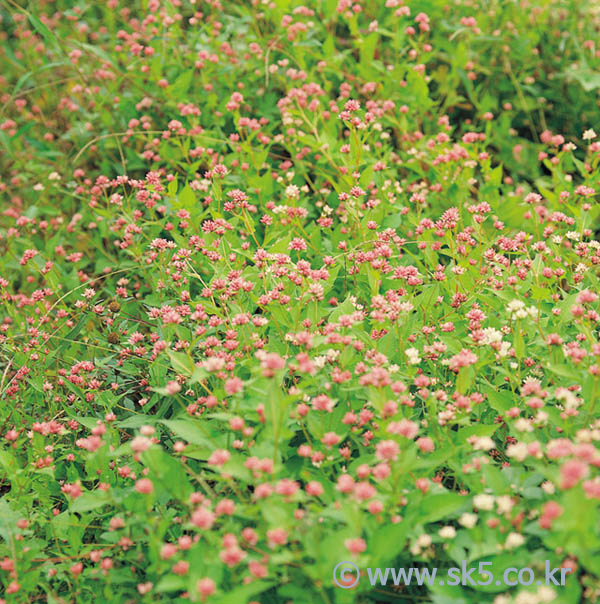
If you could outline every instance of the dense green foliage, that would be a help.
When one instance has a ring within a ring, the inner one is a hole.
[[[599,222],[600,142],[599,4],[591,1],[306,0],[304,5],[294,1],[142,0],[97,2],[0,0],[0,602],[187,602],[235,604],[412,602],[522,604],[595,602],[600,595],[600,451]],[[486,561],[496,579],[508,568],[530,567],[542,578],[545,564],[572,568],[564,585],[371,585],[364,575],[353,590],[336,587],[331,574],[341,560],[361,568],[458,567],[466,560],[472,567]]]

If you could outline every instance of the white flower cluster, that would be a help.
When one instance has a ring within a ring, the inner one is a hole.
[[[534,319],[536,319],[538,315],[538,311],[536,307],[532,306],[527,308],[525,304],[521,301],[515,299],[508,303],[507,310],[511,317],[520,319],[525,318],[529,316]]]
[[[483,451],[489,451],[494,448],[495,444],[492,438],[488,436],[483,436],[481,437],[472,437],[466,440],[472,445],[474,450]]]
[[[473,513],[464,512],[458,520],[459,524],[464,527],[468,529],[473,528],[476,524],[478,520],[478,516]]]
[[[424,550],[430,547],[432,543],[432,536],[425,534],[423,534],[418,537],[416,541],[411,547],[411,553],[416,556],[421,554]]]
[[[498,356],[502,358],[508,356],[511,346],[510,342],[503,341],[502,339],[504,334],[500,331],[491,327],[483,328],[484,337],[478,342],[482,345],[500,345],[499,347],[495,346],[494,347],[497,352]]]
[[[518,442],[513,444],[508,445],[506,452],[507,456],[519,462],[523,462],[526,458],[528,454],[528,449],[526,443],[522,442]]]
[[[525,539],[520,533],[512,532],[507,536],[505,543],[505,549],[514,549],[524,544]]]
[[[476,495],[473,499],[473,503],[474,507],[481,511],[491,511],[494,506],[494,496],[487,494],[483,493]]]
[[[294,199],[298,199],[299,197],[300,190],[299,189],[296,185],[291,184],[286,187],[285,191],[286,197]]]
[[[549,586],[541,585],[536,592],[522,590],[513,598],[503,594],[496,596],[493,601],[493,604],[544,604],[554,602],[557,596],[556,592]]]
[[[419,355],[419,351],[415,348],[409,348],[405,350],[405,352],[408,358],[408,363],[412,365],[415,365],[421,362],[421,359]]]
[[[485,337],[480,341],[484,344],[501,343],[503,335],[502,332],[491,327],[487,327],[482,330]]]
[[[564,401],[563,404],[565,410],[570,411],[576,409],[583,404],[583,400],[579,398],[571,391],[566,388],[562,387],[556,389],[555,394],[555,399]]]
[[[447,525],[438,530],[438,534],[441,538],[448,539],[453,539],[456,535],[456,530],[453,526]]]

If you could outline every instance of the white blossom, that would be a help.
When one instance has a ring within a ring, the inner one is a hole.
[[[415,365],[421,362],[421,358],[419,356],[419,351],[415,348],[409,348],[405,350],[405,352],[408,358],[408,363],[412,365]]]
[[[492,495],[484,494],[477,494],[473,499],[473,504],[477,509],[485,511],[492,511],[494,504],[494,498]]]
[[[438,532],[439,536],[446,539],[453,539],[456,535],[456,531],[454,527],[450,526],[443,526]]]
[[[512,532],[507,536],[505,543],[505,547],[508,549],[512,549],[516,548],[520,546],[525,542],[525,538],[520,533]]]
[[[478,516],[473,513],[464,512],[458,520],[459,524],[469,529],[473,528],[476,524],[478,520]]]

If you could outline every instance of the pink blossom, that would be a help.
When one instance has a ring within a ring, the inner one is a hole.
[[[152,481],[146,478],[143,478],[136,481],[135,486],[136,491],[143,494],[149,494],[153,492],[154,488]]]
[[[206,577],[197,581],[196,586],[198,592],[203,602],[206,598],[214,594],[216,590],[216,583],[210,578]]]
[[[453,371],[457,372],[460,368],[472,365],[477,362],[478,358],[474,353],[466,349],[464,349],[459,353],[450,358],[449,363],[449,368]]]
[[[322,439],[321,439],[323,443],[324,444],[329,447],[333,446],[339,443],[341,439],[339,435],[338,435],[334,432],[329,432],[324,435]]]
[[[306,486],[305,491],[306,489],[307,494],[318,497],[322,494],[324,490],[322,486],[319,482],[315,481],[310,481]]]
[[[364,539],[360,538],[355,538],[351,539],[347,539],[343,542],[345,546],[351,554],[358,554],[366,551],[366,543]]]
[[[376,457],[381,460],[395,460],[400,453],[400,449],[398,445],[395,441],[389,440],[381,441],[376,445]]]
[[[418,433],[418,424],[407,419],[403,419],[397,422],[391,422],[387,428],[387,432],[391,434],[396,434],[401,435],[409,439],[413,439]]]
[[[276,528],[267,531],[267,538],[269,543],[269,547],[273,549],[278,546],[287,544],[288,534],[283,528]]]
[[[225,391],[227,395],[233,395],[237,393],[242,391],[243,387],[243,381],[237,377],[233,377],[228,379],[225,383]]]
[[[213,452],[208,459],[207,462],[209,465],[222,466],[229,460],[231,456],[228,450],[218,449]]]
[[[588,467],[586,463],[579,460],[573,459],[566,462],[562,465],[560,470],[561,476],[561,488],[566,489],[574,487],[578,482],[588,474]]]
[[[212,526],[215,520],[215,514],[211,511],[205,507],[199,507],[192,513],[191,520],[192,524],[196,526],[205,530],[209,530]]]

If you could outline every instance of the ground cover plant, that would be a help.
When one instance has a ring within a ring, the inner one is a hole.
[[[185,602],[278,604],[407,602],[523,604],[596,602],[600,594],[600,410],[599,267],[600,108],[599,6],[590,0],[372,0],[132,1],[0,0],[0,602]],[[465,559],[471,567],[484,562],[497,578],[508,568],[570,567],[564,585],[371,585],[364,577],[353,590],[336,587],[331,573],[340,560],[366,567],[458,568]]]

